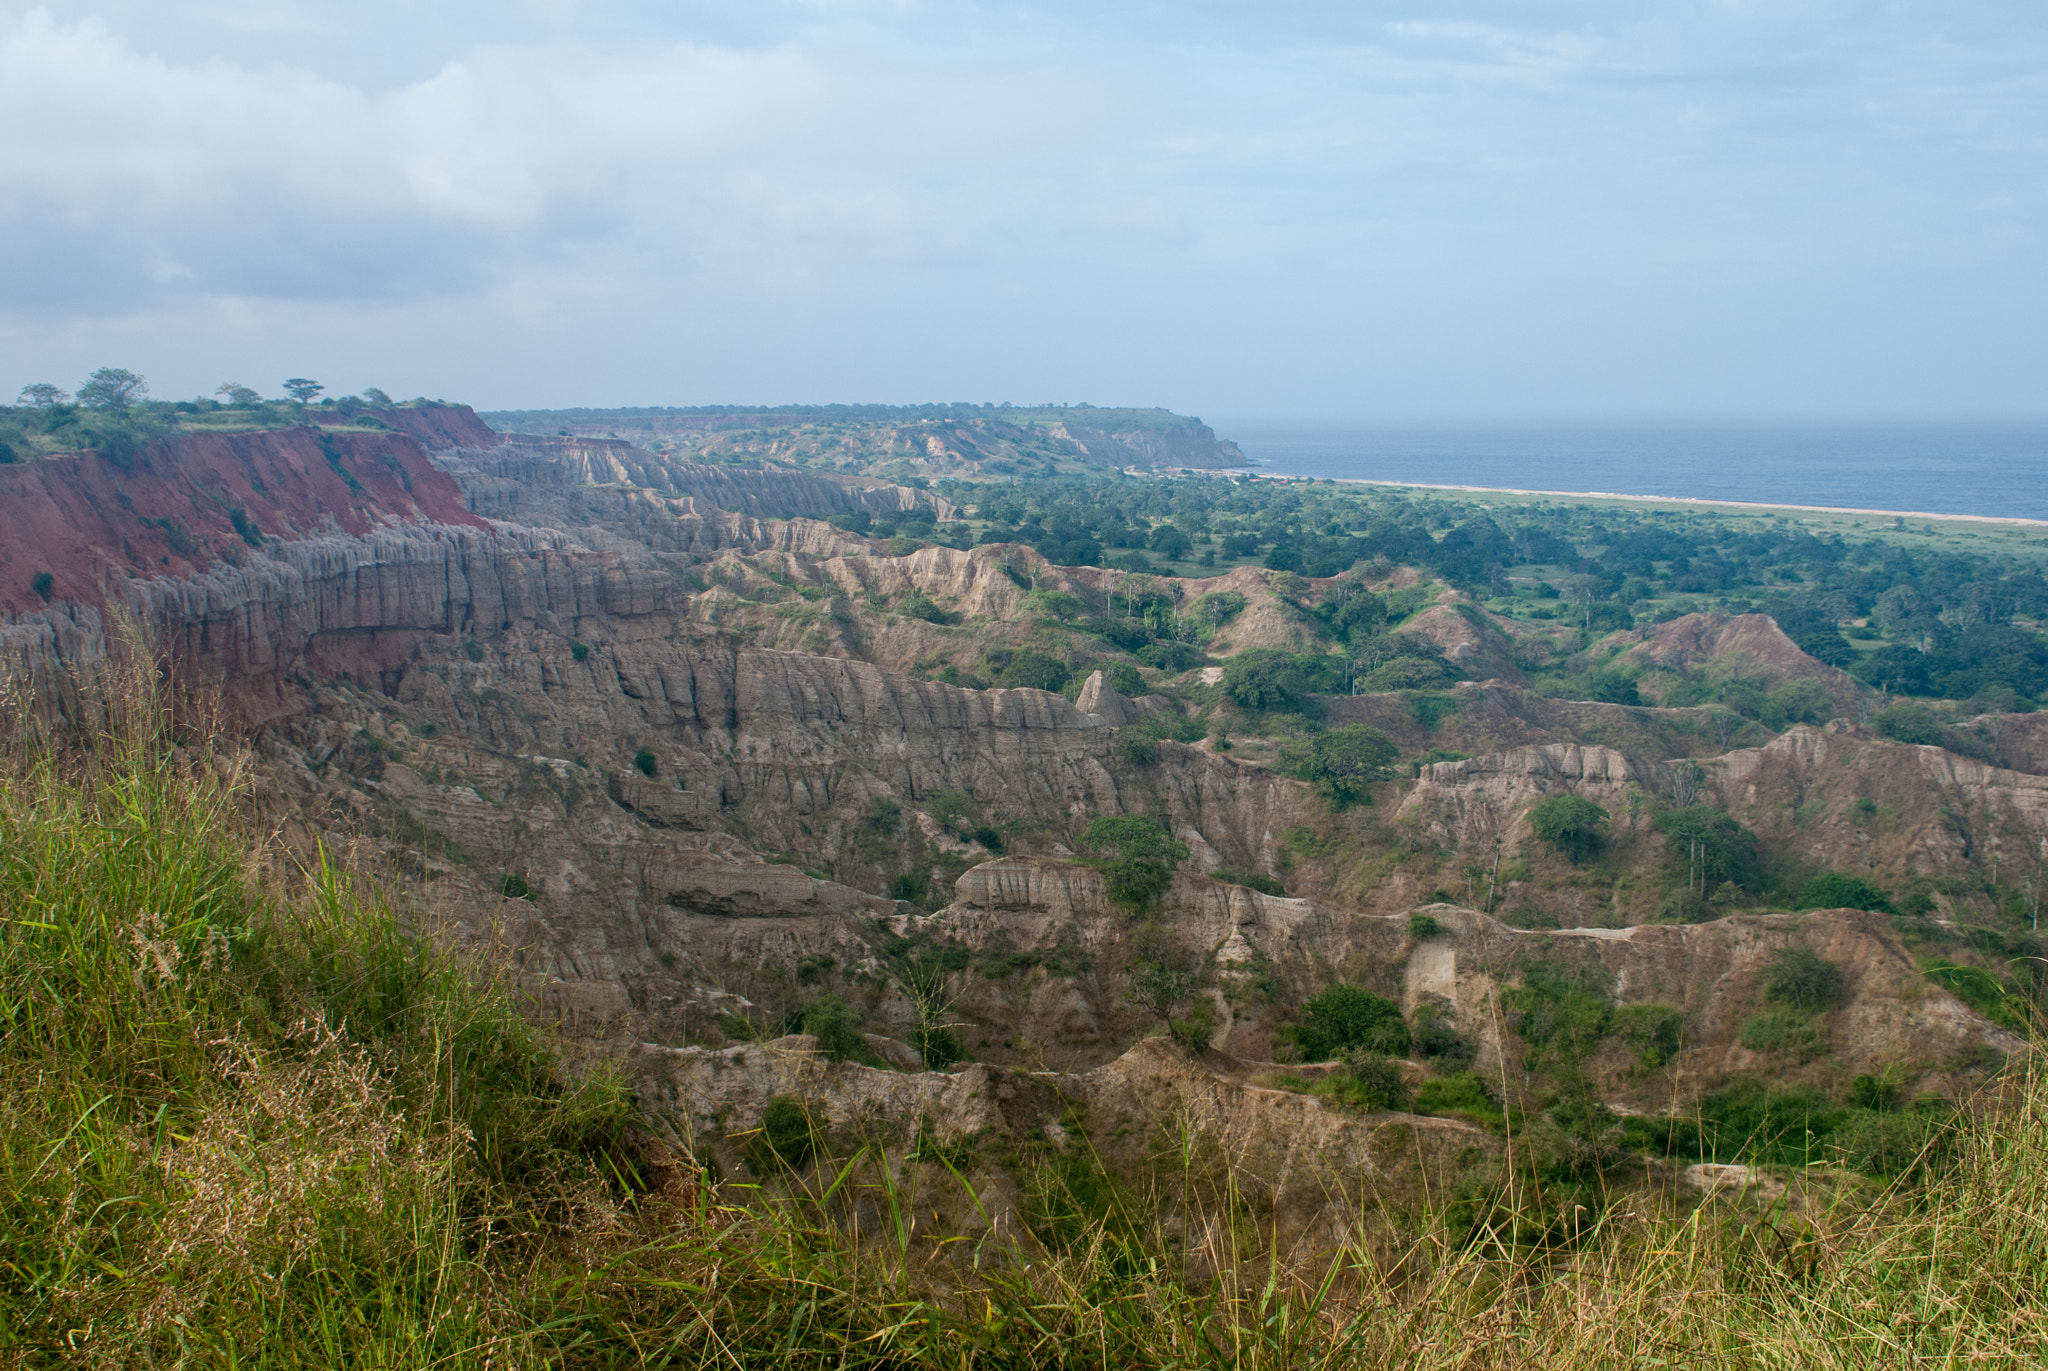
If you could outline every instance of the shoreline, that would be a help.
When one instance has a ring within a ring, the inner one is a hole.
[[[1316,477],[1246,469],[1232,473],[1263,479],[1307,481],[1329,480],[1335,483],[1407,489],[1450,491],[1473,494],[1496,494],[1581,499],[1596,499],[1642,503],[1757,510],[1777,510],[1844,515],[1863,515],[1888,518],[1970,522],[2048,528],[2048,519],[1849,507],[1820,506],[1675,496],[1640,495],[1615,492],[1548,490],[1397,481],[1347,477]]]

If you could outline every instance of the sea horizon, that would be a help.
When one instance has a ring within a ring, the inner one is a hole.
[[[1827,421],[1426,423],[1250,422],[1214,424],[1218,437],[1236,441],[1257,474],[1341,479],[1371,483],[1566,496],[1655,499],[1873,514],[2048,521],[2048,420]]]

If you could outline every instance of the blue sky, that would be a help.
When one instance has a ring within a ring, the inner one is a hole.
[[[272,394],[286,374],[503,406],[946,399],[1162,404],[1207,415],[1264,418],[2048,415],[2048,6],[2004,0],[1698,0],[1658,3],[1032,4],[833,0],[673,3],[99,0],[0,11],[0,391],[125,364],[174,397],[237,379]]]

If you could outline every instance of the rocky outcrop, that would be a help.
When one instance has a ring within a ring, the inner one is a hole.
[[[1195,420],[1152,426],[1119,426],[1113,429],[1093,426],[1071,418],[1053,428],[1053,433],[1093,459],[1114,466],[1136,465],[1204,469],[1236,469],[1251,465],[1234,440],[1219,440],[1211,428]]]

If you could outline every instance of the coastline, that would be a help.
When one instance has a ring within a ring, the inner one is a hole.
[[[1465,493],[1617,501],[1635,504],[1670,505],[1701,509],[1714,508],[1765,511],[1785,511],[2048,528],[2048,520],[2021,517],[1792,504],[1669,496],[1639,495],[1616,492],[1551,490],[1396,481],[1349,477],[1314,477],[1246,469],[1225,473],[1272,480],[1319,481],[1396,489],[1432,490]]]

